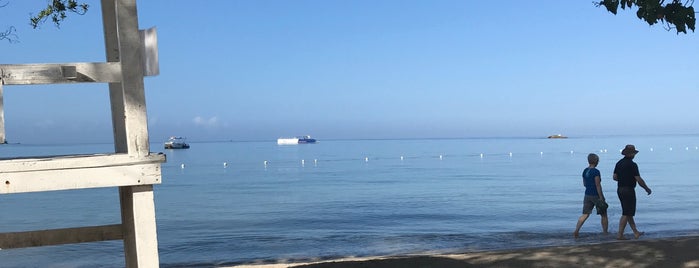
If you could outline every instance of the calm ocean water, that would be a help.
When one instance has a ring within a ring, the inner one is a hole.
[[[621,158],[619,151],[626,143],[633,143],[641,151],[636,158],[641,174],[653,191],[652,195],[638,194],[637,225],[650,238],[699,235],[699,136],[651,136],[647,137],[595,137],[560,139],[518,138],[419,140],[321,140],[316,144],[279,146],[274,142],[245,142],[193,143],[190,150],[164,150],[161,143],[153,143],[151,151],[167,153],[168,162],[163,165],[163,183],[155,187],[155,196],[161,267],[211,267],[241,263],[434,252],[443,253],[593,243],[612,241],[614,236],[601,236],[598,216],[592,215],[583,228],[581,240],[572,240],[572,232],[582,209],[583,186],[580,174],[586,165],[586,157],[589,152],[599,153],[604,192],[610,204],[610,232],[616,232],[620,213],[615,182],[611,179],[614,163]],[[58,192],[0,195],[0,232],[8,232],[120,223],[117,189],[107,188]],[[105,242],[0,251],[1,267],[124,267],[121,241]],[[0,157],[110,152],[111,144],[91,145],[0,145]]]

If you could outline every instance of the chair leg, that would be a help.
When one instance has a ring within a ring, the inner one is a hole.
[[[121,208],[122,223],[124,235],[124,250],[126,262],[126,267],[132,268],[141,267],[159,267],[159,261],[154,202],[153,189],[153,185],[143,185],[139,186],[125,186],[119,188]]]

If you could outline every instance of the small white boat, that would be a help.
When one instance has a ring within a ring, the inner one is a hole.
[[[166,149],[186,149],[190,148],[189,144],[186,143],[185,138],[173,136],[169,138],[167,142],[165,142],[164,147]]]
[[[277,140],[277,144],[280,145],[293,145],[298,144],[315,143],[316,139],[311,138],[311,136],[307,135],[305,136],[299,136],[291,138],[280,138]]]

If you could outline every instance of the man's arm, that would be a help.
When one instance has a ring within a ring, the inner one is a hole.
[[[618,181],[618,178],[616,173],[614,173],[613,176],[613,180]]]
[[[646,184],[644,180],[639,176],[635,176],[635,178],[638,184],[643,188],[644,188],[648,195],[650,195],[651,194],[651,190]]]
[[[604,193],[603,195],[601,183],[601,178],[600,176],[596,176],[595,178],[595,182],[597,190],[599,197],[601,200],[605,200]]]

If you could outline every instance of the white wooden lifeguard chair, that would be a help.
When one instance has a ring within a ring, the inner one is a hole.
[[[3,120],[2,93],[3,85],[24,85],[92,82],[108,83],[110,96],[115,152],[111,154],[56,156],[0,159],[0,194],[6,194],[105,187],[118,187],[121,212],[121,223],[108,225],[7,233],[0,233],[0,249],[7,249],[112,240],[124,240],[125,267],[159,267],[153,185],[161,183],[161,164],[166,161],[165,155],[150,153],[143,78],[147,75],[157,74],[157,43],[154,30],[139,31],[136,0],[101,0],[106,54],[107,62],[95,63],[32,64],[0,64],[0,120]],[[0,138],[5,141],[4,122],[0,122]]]

